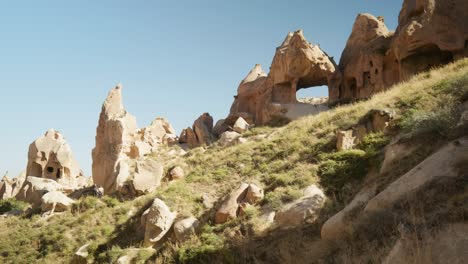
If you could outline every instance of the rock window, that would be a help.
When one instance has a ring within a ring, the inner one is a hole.
[[[47,167],[47,172],[49,173],[53,173],[54,169],[53,167]]]

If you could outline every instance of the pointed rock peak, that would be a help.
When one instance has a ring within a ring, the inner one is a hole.
[[[304,35],[303,30],[300,29],[300,30],[295,31],[289,42],[289,45],[293,48],[297,48],[306,46],[311,46],[311,45],[307,40]]]
[[[291,33],[290,31],[288,34],[281,44],[280,48],[284,47],[288,45],[289,45],[289,40],[290,42],[293,35],[292,31]]]
[[[122,101],[122,97],[121,93],[122,89],[122,85],[118,84],[116,87],[110,90],[106,99],[103,105],[103,111],[109,116],[119,116],[124,114],[125,110]]]
[[[242,81],[240,85],[252,82],[256,80],[261,77],[266,77],[267,75],[262,68],[260,64],[256,64],[254,67]]]

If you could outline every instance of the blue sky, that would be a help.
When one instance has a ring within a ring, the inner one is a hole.
[[[91,168],[91,155],[100,109],[109,89],[118,83],[123,83],[124,103],[128,111],[136,116],[140,127],[146,126],[157,116],[167,117],[178,132],[191,124],[203,112],[210,112],[216,120],[226,116],[239,83],[257,62],[268,70],[276,48],[290,30],[302,29],[310,42],[318,44],[338,61],[357,14],[365,12],[384,16],[388,27],[394,30],[402,1],[354,0],[340,0],[314,1],[310,0],[272,1],[260,0],[212,1],[141,1],[97,0],[89,1],[4,1],[0,1],[0,124],[0,175],[8,170],[13,177],[26,167],[28,146],[36,138],[44,134],[47,129],[54,128],[62,132],[70,144],[83,170],[89,175]],[[326,87],[301,90],[300,96],[326,96]]]

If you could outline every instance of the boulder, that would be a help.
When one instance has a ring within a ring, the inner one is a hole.
[[[136,170],[133,176],[132,184],[134,189],[138,195],[149,193],[153,191],[161,185],[161,181],[164,175],[164,170],[162,164],[157,161],[150,159],[142,161],[138,161],[136,164]]]
[[[169,173],[170,179],[173,180],[183,179],[185,177],[185,173],[181,166],[176,166],[170,170]]]
[[[241,117],[240,116],[234,124],[233,129],[236,132],[241,134],[247,131],[248,130],[250,125]]]
[[[236,218],[242,210],[242,207],[244,207],[248,204],[253,205],[263,198],[263,190],[257,186],[253,184],[241,183],[241,185],[236,189],[229,194],[224,201],[221,206],[217,211],[215,215],[215,224],[221,224]]]
[[[196,135],[192,128],[188,127],[188,128],[182,130],[181,134],[179,138],[179,142],[182,144],[186,144],[191,148],[193,148],[199,146],[199,143]]]
[[[354,134],[353,130],[346,130],[344,131],[338,131],[336,137],[337,138],[336,143],[336,147],[338,151],[344,150],[348,150],[352,149],[355,145],[356,137],[352,135]]]
[[[189,238],[192,234],[195,234],[196,230],[200,223],[195,217],[189,217],[175,222],[174,225],[174,233],[176,240],[180,242],[184,241]]]
[[[427,158],[411,170],[392,183],[368,202],[364,210],[367,213],[371,213],[386,210],[399,201],[412,194],[423,189],[424,187],[437,180],[449,177],[460,177],[464,172],[461,164],[468,164],[468,137],[465,136],[448,144]]]
[[[230,145],[235,143],[236,141],[240,136],[241,135],[237,132],[231,131],[228,131],[224,132],[220,135],[219,142],[222,145]]]
[[[229,126],[226,124],[226,120],[225,119],[221,119],[217,121],[213,129],[213,134],[218,137],[224,132],[229,130]]]
[[[26,180],[16,196],[17,199],[27,202],[32,204],[33,208],[37,208],[41,206],[42,202],[41,198],[45,194],[49,192],[59,191],[69,193],[73,190],[72,188],[65,186],[51,179],[29,176],[26,179]]]
[[[293,202],[286,205],[276,213],[275,217],[275,221],[278,226],[285,227],[292,227],[304,224],[308,222],[313,222],[318,218],[318,213],[325,203],[326,197],[321,189],[314,185],[313,186],[309,186],[305,192],[304,191],[305,195],[299,199]]]
[[[142,216],[142,221],[144,224],[145,228],[144,245],[147,247],[157,246],[160,241],[164,238],[171,228],[176,217],[176,213],[171,212],[168,206],[160,199],[156,198],[153,202],[150,208],[145,211]]]
[[[371,113],[371,118],[372,132],[377,133],[382,132],[386,132],[390,122],[394,117],[396,112],[390,109],[373,109],[375,110],[371,110],[370,115]]]
[[[46,132],[44,136],[40,137],[30,144],[28,154],[28,161],[26,173],[29,176],[41,177],[54,180],[70,186],[75,186],[78,188],[84,186],[82,179],[84,176],[77,162],[74,157],[70,147],[61,133],[53,129],[51,129]]]
[[[49,213],[58,212],[62,212],[67,210],[71,208],[71,207],[75,202],[74,200],[66,196],[66,195],[59,191],[52,191],[43,195],[41,199],[42,205],[42,211],[45,212],[51,212]]]

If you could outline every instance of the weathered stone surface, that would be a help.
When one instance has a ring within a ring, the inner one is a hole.
[[[42,202],[41,199],[43,195],[49,192],[58,191],[67,192],[65,193],[70,193],[73,189],[70,187],[65,186],[51,179],[29,176],[26,179],[26,180],[16,196],[17,199],[31,203],[34,208],[39,208]]]
[[[142,218],[142,222],[144,222],[145,232],[144,245],[148,247],[151,246],[157,246],[158,242],[162,240],[170,229],[176,217],[176,213],[171,212],[168,206],[161,200],[156,198],[149,209],[143,213]]]
[[[0,182],[0,199],[4,199],[11,198],[12,196],[13,187],[14,181],[5,175]]]
[[[119,174],[117,165],[121,159],[127,159],[126,153],[130,153],[130,149],[133,141],[133,135],[137,128],[136,118],[128,113],[124,108],[121,94],[122,86],[119,85],[110,91],[103,105],[99,120],[99,124],[97,128],[96,141],[96,145],[92,152],[93,160],[93,164],[92,168],[93,174],[93,179],[95,183],[103,187],[106,193],[111,193],[115,191],[116,187],[116,179]]]
[[[182,167],[178,166],[177,166],[173,168],[169,171],[169,175],[171,179],[171,180],[175,180],[182,179],[185,177],[185,173]]]
[[[375,17],[369,14],[359,14],[355,22],[350,36],[341,57],[338,69],[329,82],[329,94],[331,102],[340,101],[347,101],[362,98],[366,98],[412,76],[417,73],[428,70],[433,67],[445,64],[457,59],[468,56],[468,48],[466,40],[468,39],[468,23],[466,18],[468,14],[468,3],[463,0],[444,1],[438,0],[405,0],[399,16],[399,24],[395,32],[389,31],[385,25],[383,17]]]
[[[241,117],[240,116],[234,124],[233,129],[233,130],[238,133],[240,133],[240,134],[245,132],[249,129],[250,125]]]
[[[369,213],[378,211],[385,210],[404,198],[405,197],[419,191],[430,183],[438,179],[448,177],[459,177],[463,172],[461,166],[463,164],[468,164],[468,137],[464,137],[450,143],[426,159],[414,168],[394,182],[372,199],[368,203],[365,208],[365,212]]]
[[[248,204],[252,205],[259,201],[259,200],[263,198],[263,190],[257,186],[253,184],[242,183],[239,187],[230,193],[226,198],[219,209],[217,211],[215,215],[215,224],[221,224],[226,222],[237,217],[242,209],[240,209]]]
[[[213,118],[208,114],[210,113],[204,113],[195,121],[193,125],[193,129],[196,135],[198,142],[199,145],[208,145],[212,144],[215,140],[215,136],[213,134]]]
[[[121,85],[119,85],[110,91],[103,105],[97,129],[96,140],[96,145],[93,151],[93,177],[94,183],[104,188],[105,193],[112,193],[118,191],[126,195],[140,195],[149,192],[159,186],[161,176],[161,167],[154,162],[148,161],[147,156],[156,151],[161,144],[169,144],[178,141],[175,135],[175,131],[166,119],[162,118],[157,118],[147,127],[138,129],[135,117],[131,115],[125,110],[122,102]],[[149,170],[144,168],[149,166]]]
[[[322,190],[320,190],[317,186],[313,185],[314,186],[309,186],[305,192],[305,195],[299,199],[289,204],[285,205],[282,209],[277,212],[275,216],[275,220],[276,224],[282,227],[290,227],[297,226],[303,224],[307,222],[312,222],[316,220],[319,211],[323,206],[325,202],[326,197]]]
[[[164,170],[162,164],[152,159],[148,159],[144,161],[138,161],[136,165],[136,170],[132,180],[133,186],[137,194],[143,194],[151,192],[161,185],[161,181],[163,177]]]
[[[45,135],[37,139],[29,146],[27,170],[26,175],[31,176],[40,177],[50,179],[72,186],[80,187],[84,186],[83,178],[84,178],[82,171],[81,171],[77,162],[74,157],[70,147],[61,133],[53,129],[49,129],[45,134]]]
[[[466,250],[468,247],[468,224],[464,223],[454,223],[446,226],[441,230],[435,234],[425,233],[421,240],[415,241],[406,238],[402,238],[397,241],[387,257],[384,259],[383,264],[401,263],[403,264],[418,263],[431,263],[435,264],[452,263],[465,263],[468,256],[468,251]]]
[[[182,144],[186,144],[191,148],[197,147],[199,144],[197,137],[195,133],[192,128],[188,127],[188,128],[182,130],[181,134],[179,138],[179,142]]]
[[[321,235],[322,239],[331,240],[336,240],[345,234],[348,227],[349,222],[348,215],[354,211],[364,207],[369,200],[375,196],[376,192],[376,188],[372,187],[361,190],[347,206],[342,210],[327,220],[324,224],[321,229]]]
[[[68,197],[63,193],[59,191],[51,191],[44,194],[41,199],[42,205],[41,207],[43,212],[51,212],[49,213],[58,212],[62,212],[67,210],[71,208],[71,207],[75,202],[74,200]]]
[[[174,234],[177,241],[181,242],[187,239],[193,234],[195,234],[196,230],[200,223],[195,217],[189,217],[175,222],[174,225]]]
[[[267,76],[259,64],[254,67],[240,84],[238,90],[234,103],[231,107],[230,114],[225,120],[225,124],[232,127],[239,116],[243,118],[250,124],[262,125],[268,123],[274,115],[284,115],[284,111],[291,108],[291,104],[297,104],[296,95],[297,90],[313,86],[326,85],[335,71],[335,65],[332,59],[317,46],[309,43],[305,38],[302,31],[297,31],[293,33],[289,33],[282,45],[277,48],[275,56],[272,63],[270,72]],[[315,106],[311,106],[315,110]],[[303,111],[307,113],[311,111]]]

